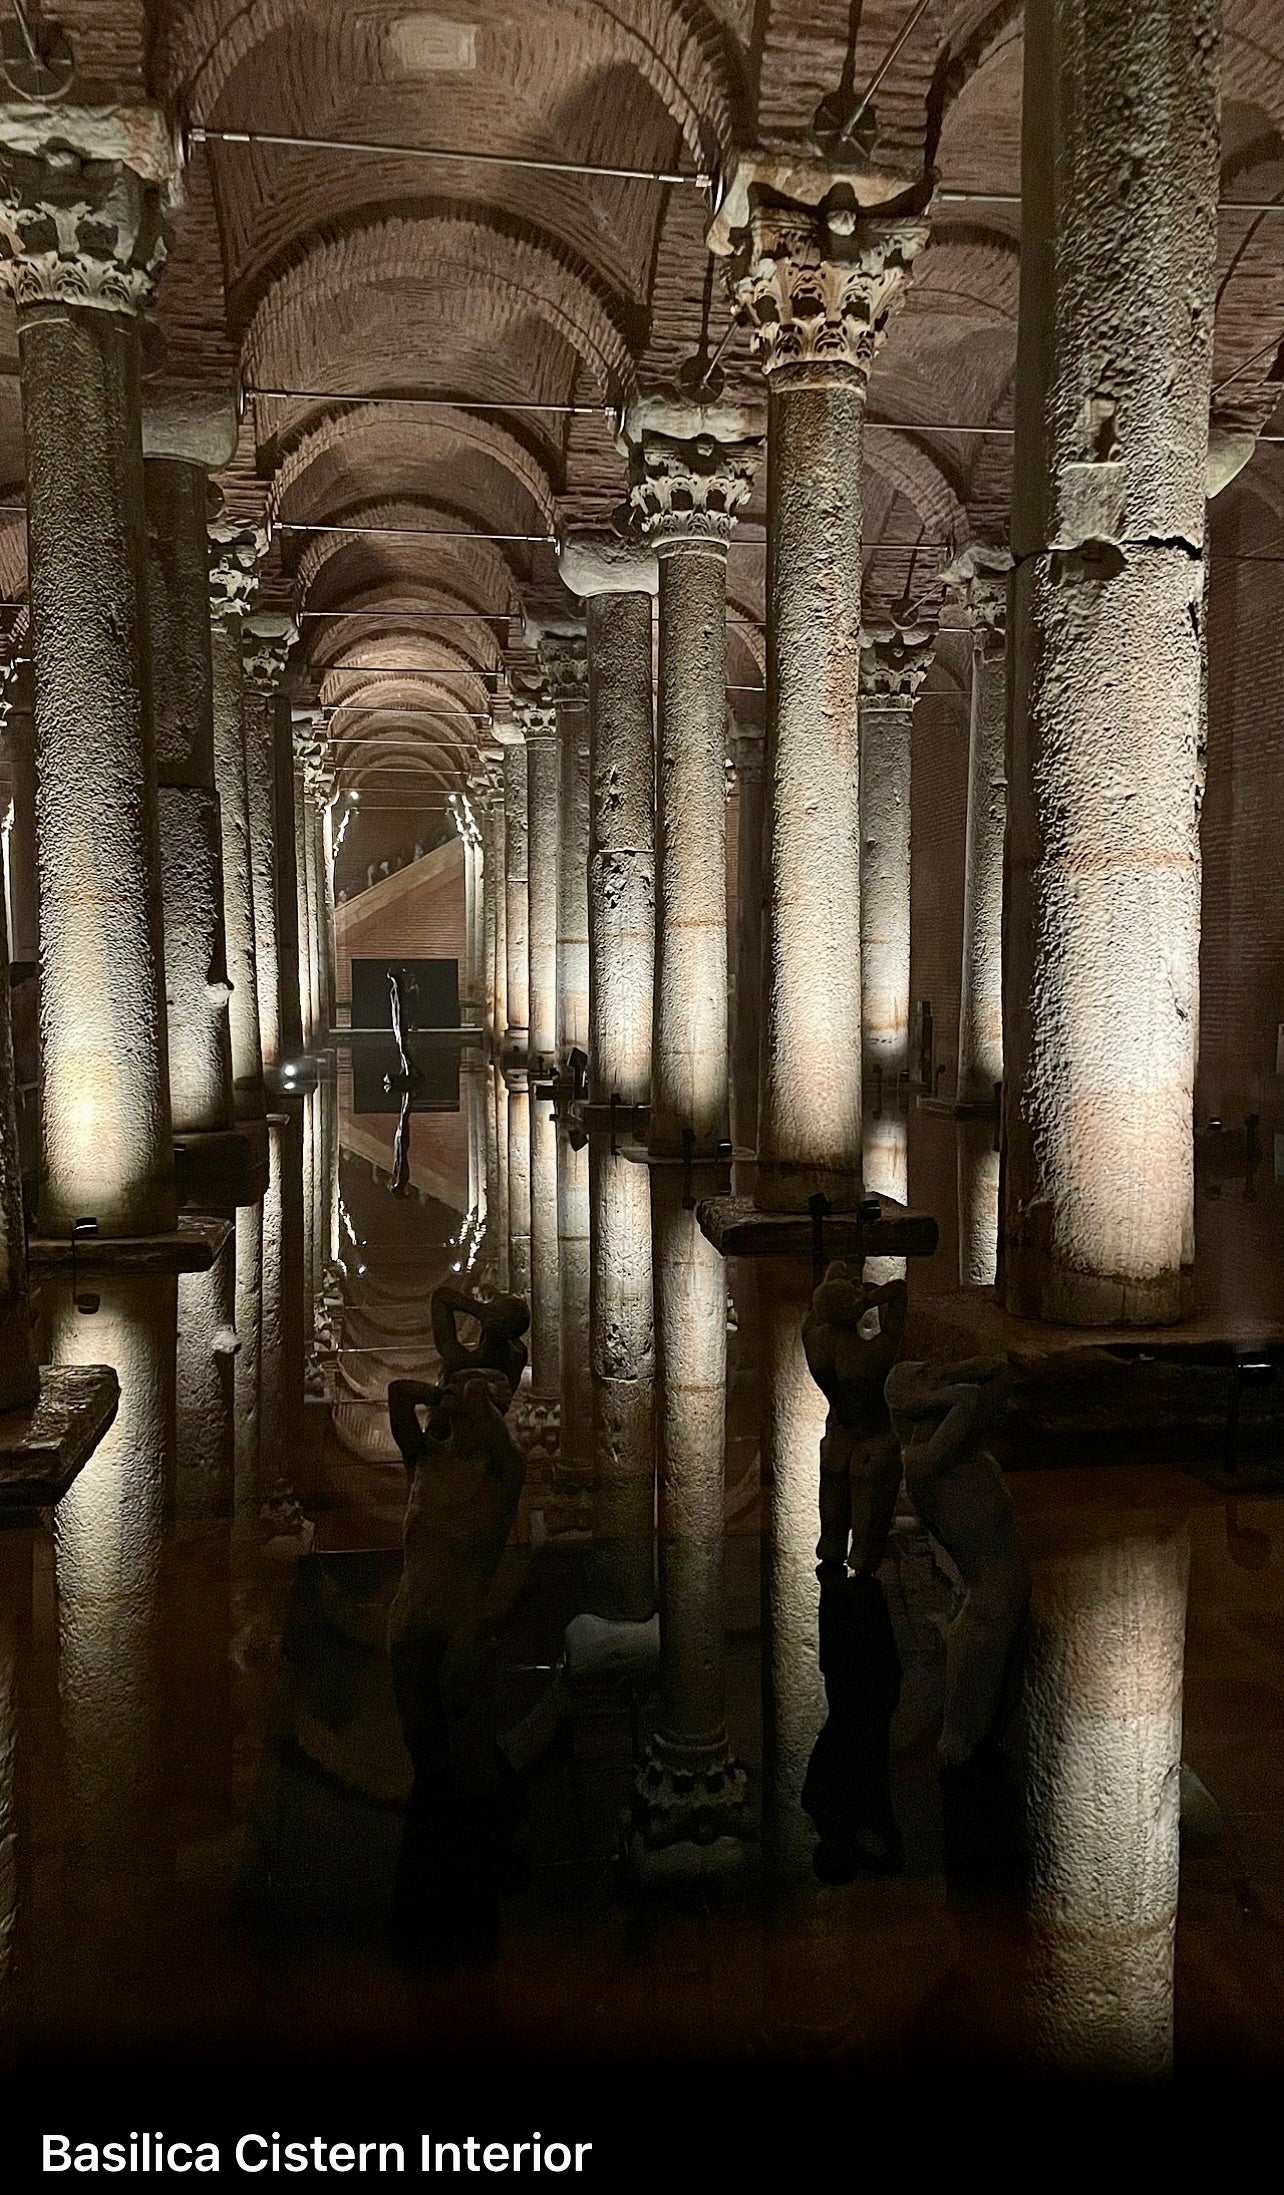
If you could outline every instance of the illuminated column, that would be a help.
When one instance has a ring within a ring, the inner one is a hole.
[[[513,1293],[529,1303],[531,1294],[531,1233],[530,1100],[525,1075],[508,1083],[506,1124],[509,1285]]]
[[[594,1138],[590,1154],[591,1203],[589,1353],[592,1383],[593,1479],[594,1483],[593,1556],[590,1578],[593,1613],[608,1619],[645,1622],[655,1609],[655,1366],[649,1169],[611,1151],[605,1139]]]
[[[318,783],[317,811],[320,981],[323,1038],[327,1037],[336,1019],[335,912],[333,813],[336,785],[333,770],[320,772]]]
[[[494,1146],[494,1188],[488,1204],[488,1247],[493,1258],[497,1285],[503,1292],[514,1292],[510,1260],[509,1215],[509,1179],[508,1092],[498,1063],[492,1063],[489,1072],[489,1099],[491,1111],[489,1134]]]
[[[498,762],[487,760],[484,774],[484,795],[481,800],[483,909],[482,913],[483,995],[483,1024],[492,1044],[502,1032],[499,1009],[500,993],[499,981],[500,957],[499,918],[503,895],[503,855],[500,831],[502,816],[502,784]]]
[[[516,711],[525,735],[527,770],[527,868],[529,994],[529,1048],[532,1071],[547,1073],[554,1064],[557,1036],[557,910],[560,851],[560,765],[556,711],[551,699],[543,696],[520,701]]]
[[[732,739],[733,757],[739,792],[737,859],[738,915],[735,951],[736,980],[732,1040],[731,1104],[733,1141],[738,1148],[752,1150],[756,1147],[762,998],[763,862],[765,818],[764,743],[760,732],[736,728]]]
[[[884,626],[867,630],[862,642],[859,729],[861,1026],[863,1080],[863,1177],[866,1188],[903,1203],[907,1201],[907,1117],[902,1108],[902,1087],[909,1070],[911,923],[911,765],[913,710],[935,648],[935,631],[922,627]],[[904,1261],[897,1259],[884,1278],[904,1277]]]
[[[317,909],[314,851],[311,840],[310,821],[312,809],[309,788],[311,769],[322,761],[325,749],[321,715],[317,710],[295,708],[292,713],[293,749],[293,778],[292,805],[295,854],[295,883],[298,931],[298,978],[303,1044],[309,1051],[316,1042],[320,1023],[318,973],[315,930]]]
[[[768,712],[762,1028],[756,1202],[766,1210],[798,1210],[817,1192],[841,1209],[858,1204],[861,1185],[861,1092],[852,1064],[860,1049],[860,925],[857,733],[859,697],[863,418],[868,371],[927,230],[917,213],[926,187],[878,176],[879,205],[861,201],[873,179],[790,163],[788,201],[772,186],[781,164],[756,155],[743,161],[710,234],[710,249],[731,256],[733,291],[751,318],[768,386]]]
[[[528,820],[528,759],[524,740],[511,714],[496,704],[494,732],[501,747],[505,849],[504,894],[505,898],[506,1048],[525,1055],[529,1043]]]
[[[655,952],[654,873],[655,744],[653,714],[651,598],[659,586],[654,553],[610,534],[573,535],[562,551],[561,568],[566,586],[587,605],[590,763],[588,886],[590,1091],[595,1103],[645,1104],[650,1095]]]
[[[39,889],[36,838],[37,773],[33,683],[29,664],[11,666],[3,694],[3,751],[9,766],[12,820],[6,843],[10,919],[9,951],[11,964],[32,967],[39,961]]]
[[[1218,197],[1219,10],[1215,0],[1147,0],[1121,11],[1083,0],[1032,0],[1026,16],[1022,252],[1012,527],[1014,557],[1006,939],[1004,1292],[1010,1312],[1079,1325],[1172,1322],[1186,1309],[1185,1270],[1193,1260],[1193,1087],[1197,1036],[1200,893],[1198,799],[1207,442]]]
[[[507,978],[507,836],[502,753],[489,757],[490,795],[489,817],[490,835],[487,851],[488,900],[493,916],[491,993],[493,1000],[491,1031],[496,1048],[503,1046],[508,1026]]]
[[[483,948],[484,918],[483,831],[485,772],[471,774],[466,795],[451,796],[451,807],[462,848],[465,904],[464,950],[460,1003],[461,1025],[481,1027],[485,1018],[485,968]]]
[[[303,845],[304,885],[307,913],[307,976],[312,1028],[312,1045],[321,1043],[324,1027],[324,1003],[321,946],[322,892],[316,822],[315,761],[309,760],[303,770],[301,828]]]
[[[0,1412],[33,1403],[39,1392],[39,1381],[32,1337],[13,1055],[5,909],[0,897]]]
[[[1005,630],[1007,553],[974,549],[959,577],[973,638],[957,1092],[957,1104],[987,1110],[958,1120],[958,1194],[960,1279],[964,1285],[989,1286],[996,1280],[1000,1157],[991,1109],[1003,1072],[1002,931],[1006,785],[1005,762],[1006,702]]]
[[[1079,2078],[1161,2078],[1171,2067],[1173,1964],[1179,1869],[1179,1795],[1188,1542],[1184,1522],[1140,1515],[1098,1528],[1085,1513],[1065,1520],[1048,1554],[1031,1548],[1033,1591],[1025,1685],[1026,1771],[1031,1987],[1027,2018],[1035,2054],[1048,2068]]]
[[[659,1520],[660,1693],[657,1721],[635,1776],[644,1843],[703,1842],[738,1829],[746,1797],[746,1772],[732,1754],[726,1726],[723,1588],[726,1367],[726,1277],[721,1259],[700,1231],[694,1209],[687,1207],[679,1168],[651,1168],[655,1283]]]
[[[280,1040],[283,1060],[297,1060],[304,1047],[299,893],[297,869],[296,771],[294,741],[294,711],[287,695],[278,691],[273,712],[273,777],[276,860],[275,901],[277,907],[280,996]]]
[[[222,836],[214,764],[213,694],[207,529],[211,471],[227,463],[235,446],[237,420],[230,400],[169,384],[149,394],[142,418],[146,501],[150,695],[156,753],[171,1113],[176,1134],[225,1130],[232,1121],[232,1078],[224,915]]]
[[[234,1111],[237,1120],[263,1119],[265,1108],[260,1030],[241,633],[257,588],[257,566],[265,544],[263,534],[221,517],[210,526],[214,763],[221,822],[227,974],[232,987],[229,1005]]]
[[[234,1509],[239,1519],[252,1519],[257,1516],[262,1484],[262,1384],[264,1221],[264,1200],[255,1205],[238,1207],[235,1218],[235,1309],[237,1348],[234,1364],[235,1442],[234,1457]],[[322,1215],[316,1214],[316,1234],[322,1233]]]
[[[230,1241],[209,1270],[178,1275],[177,1426],[174,1508],[179,1519],[197,1519],[230,1512],[234,1479],[234,1362],[237,1340],[235,1328],[235,1252]]]
[[[532,1394],[546,1401],[559,1397],[561,1381],[561,1324],[559,1276],[557,1127],[550,1098],[532,1089],[529,1102],[530,1264],[530,1297],[531,1319],[529,1347]]]
[[[573,630],[554,629],[540,637],[539,662],[555,705],[560,759],[556,981],[557,997],[557,1055],[562,1066],[573,1047],[587,1053],[589,1037],[589,944],[588,913],[589,810],[588,761],[589,738],[587,641],[583,626]]]
[[[560,1480],[588,1484],[593,1462],[593,1410],[589,1342],[590,1314],[590,1166],[587,1142],[580,1141],[579,1147],[566,1132],[558,1138],[558,1215],[561,1326],[561,1399]]]
[[[728,1135],[728,1002],[726,912],[726,799],[724,762],[726,699],[726,559],[734,517],[749,495],[759,450],[754,417],[740,409],[653,397],[637,403],[629,414],[631,501],[639,526],[659,559],[659,671],[655,841],[655,992],[649,1145],[655,1153],[679,1153],[687,1136],[694,1151],[709,1156]]]
[[[169,1099],[154,745],[146,682],[145,527],[140,415],[141,320],[163,258],[162,223],[176,155],[163,115],[153,107],[44,110],[18,103],[0,108],[0,273],[15,300],[26,456],[29,586],[39,768],[37,826],[40,878],[43,1167],[40,1224],[45,1233],[66,1236],[80,1217],[93,1215],[103,1236],[126,1237],[173,1230],[177,1209]]]
[[[251,883],[254,916],[255,962],[262,1066],[269,1080],[278,1076],[282,1061],[281,1026],[282,979],[278,903],[275,725],[277,696],[291,650],[300,636],[294,621],[284,613],[259,611],[242,623],[241,636],[245,706],[244,719]]]

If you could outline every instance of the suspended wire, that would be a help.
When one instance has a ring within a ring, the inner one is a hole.
[[[544,534],[484,532],[469,528],[457,529],[365,526],[317,522],[289,522],[276,520],[270,529],[272,533],[329,534],[355,537],[468,540],[557,546],[556,536]]]
[[[708,172],[617,166],[508,153],[361,140],[336,139],[289,133],[223,129],[191,124],[186,135],[192,144],[218,144],[251,148],[265,147],[426,160],[441,163],[640,182],[664,186],[691,186],[707,192],[714,181]]]
[[[301,401],[338,404],[403,406],[424,409],[566,416],[615,417],[616,407],[610,403],[590,404],[550,403],[493,399],[465,399],[415,393],[398,395],[383,391],[347,392],[265,386],[246,381],[242,385],[243,396],[278,401]]]
[[[860,99],[839,134],[839,144],[848,142],[886,76],[931,4],[931,0],[917,0],[917,4],[876,70]]]

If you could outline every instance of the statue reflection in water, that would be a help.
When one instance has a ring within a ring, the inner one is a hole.
[[[1009,1379],[1002,1360],[976,1359],[945,1366],[899,1360],[907,1309],[905,1282],[872,1288],[842,1264],[831,1264],[814,1297],[801,1333],[809,1367],[829,1404],[820,1471],[820,1659],[829,1713],[810,1762],[802,1800],[817,1830],[816,1872],[830,1881],[899,1867],[903,1850],[890,1799],[890,1729],[900,1693],[901,1666],[878,1571],[885,1558],[900,1491],[954,1574],[958,1602],[946,1633],[944,1695],[940,1747],[947,1846],[970,1873],[992,1828],[1000,1867],[1008,1861],[1006,1774],[998,1742],[1011,1704],[1010,1678],[1030,1591],[1010,1501],[998,1463],[982,1443],[1008,1407]]]
[[[398,1055],[398,1070],[383,1077],[383,1087],[387,1094],[401,1093],[399,1120],[395,1136],[390,1192],[395,1197],[403,1199],[412,1195],[411,1160],[411,1117],[414,1095],[423,1084],[423,1077],[409,1049],[411,1023],[403,993],[401,972],[390,967],[387,974],[391,1028]]]
[[[487,1948],[494,1930],[497,1893],[513,1876],[512,1836],[519,1818],[513,1774],[497,1745],[496,1659],[490,1598],[524,1486],[525,1464],[505,1417],[525,1365],[529,1307],[514,1296],[484,1301],[448,1285],[434,1291],[431,1322],[443,1372],[441,1382],[394,1381],[389,1388],[389,1420],[409,1477],[402,1576],[389,1615],[389,1648],[398,1713],[414,1773],[394,1903],[394,1921],[408,1950],[446,1955]],[[476,1343],[463,1341],[458,1325],[465,1316],[480,1328]]]

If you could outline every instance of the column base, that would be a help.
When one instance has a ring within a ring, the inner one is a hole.
[[[697,1221],[706,1237],[723,1257],[811,1259],[815,1245],[813,1220],[810,1213],[761,1211],[750,1198],[736,1195],[702,1199],[697,1206]],[[901,1257],[933,1255],[939,1242],[939,1224],[930,1214],[915,1211],[886,1198],[877,1198],[879,1218],[865,1218],[859,1210],[828,1211],[821,1222],[822,1256],[858,1262],[871,1255]]]
[[[623,1680],[637,1681],[649,1678],[658,1665],[660,1650],[659,1619],[657,1614],[642,1622],[607,1618],[584,1612],[572,1619],[565,1631],[565,1673],[570,1684],[615,1684]]]
[[[654,1733],[647,1740],[633,1774],[633,1842],[639,1842],[649,1854],[683,1844],[704,1849],[723,1841],[741,1842],[746,1834],[747,1774],[724,1738],[715,1745],[689,1748]]]
[[[61,1499],[98,1446],[115,1418],[120,1392],[117,1374],[110,1366],[48,1365],[39,1368],[40,1392],[34,1404],[0,1414],[0,1513],[52,1507]]]
[[[541,1464],[552,1468],[558,1463],[561,1446],[561,1417],[560,1400],[556,1397],[537,1396],[529,1390],[518,1390],[510,1407],[510,1420],[515,1439],[523,1451],[528,1465]]]
[[[173,1143],[180,1205],[198,1210],[226,1210],[256,1204],[266,1194],[269,1183],[269,1119],[276,1116],[267,1116],[261,1121],[248,1121],[226,1130],[176,1135]]]
[[[178,1229],[172,1233],[134,1237],[111,1238],[85,1237],[75,1243],[66,1238],[31,1237],[28,1246],[30,1265],[40,1271],[84,1274],[109,1271],[114,1274],[207,1271],[216,1263],[233,1231],[233,1221],[203,1212],[180,1213]]]

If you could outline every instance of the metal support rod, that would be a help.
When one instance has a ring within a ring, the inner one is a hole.
[[[213,143],[250,148],[261,147],[420,159],[472,166],[481,166],[677,186],[688,185],[707,190],[714,179],[706,172],[615,166],[514,154],[374,141],[337,139],[284,133],[212,128],[194,123],[187,130],[189,143]]]
[[[347,392],[265,386],[245,381],[242,385],[242,396],[277,401],[299,401],[338,404],[404,406],[421,409],[473,412],[526,413],[561,416],[614,417],[616,408],[613,404],[573,404],[462,398],[421,394],[395,394],[384,391]]]

